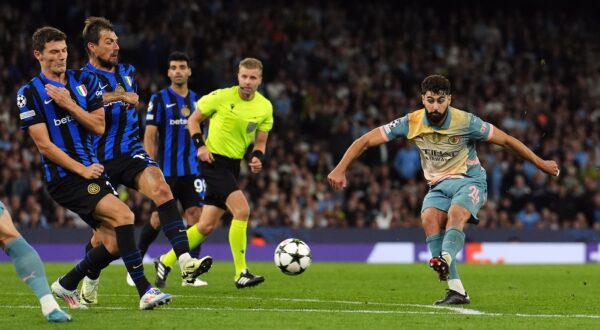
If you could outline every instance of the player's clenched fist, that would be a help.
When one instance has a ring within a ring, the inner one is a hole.
[[[100,164],[95,163],[85,167],[85,168],[80,175],[86,179],[96,179],[100,177],[104,171],[104,167]]]
[[[198,148],[197,154],[197,158],[201,161],[205,162],[212,163],[214,162],[214,158],[212,154],[205,146],[200,146],[202,147]]]
[[[63,108],[68,108],[68,106],[74,103],[69,92],[66,88],[54,86],[50,84],[46,84],[45,87],[47,93],[50,98],[52,98],[57,105]]]
[[[345,174],[345,172],[339,172],[335,170],[334,170],[328,175],[327,179],[329,183],[332,187],[334,190],[339,191],[345,188],[347,184],[347,180]]]

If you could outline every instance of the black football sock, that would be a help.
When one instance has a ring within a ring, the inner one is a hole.
[[[178,259],[180,255],[189,252],[189,243],[186,230],[183,221],[182,217],[178,209],[176,200],[173,199],[157,207],[162,228],[162,230],[170,242]]]
[[[109,265],[114,260],[118,259],[118,256],[114,256],[109,253],[103,245],[99,245],[98,247],[90,249],[85,258],[59,280],[60,284],[67,290],[75,290],[82,279],[86,276],[92,279],[97,279],[101,270]]]
[[[134,282],[141,298],[151,287],[151,286],[144,274],[144,269],[141,256],[135,245],[134,232],[134,225],[132,224],[115,227],[117,243],[120,251],[121,257],[124,262],[128,272],[131,278]]]

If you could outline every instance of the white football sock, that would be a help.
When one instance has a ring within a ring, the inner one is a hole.
[[[48,294],[43,296],[43,297],[39,299],[40,302],[43,315],[46,316],[55,309],[59,309],[59,305],[58,304],[52,295],[53,294]]]
[[[449,267],[453,261],[451,256],[448,252],[442,251],[441,256],[447,263]]]
[[[459,293],[463,295],[466,295],[466,292],[460,279],[450,279],[447,281],[448,285],[449,289],[450,289]]]

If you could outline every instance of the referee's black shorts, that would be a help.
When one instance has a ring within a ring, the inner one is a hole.
[[[206,193],[203,204],[216,206],[224,210],[227,209],[225,201],[230,194],[235,191],[240,189],[238,181],[239,180],[241,160],[229,158],[218,154],[213,154],[215,160],[212,164],[207,162],[199,161],[199,168],[202,176],[205,180],[206,184]]]
[[[75,174],[69,174],[66,176],[53,181],[47,184],[47,189],[51,197],[60,205],[76,213],[92,228],[97,228],[100,224],[93,216],[96,206],[100,200],[109,194],[117,195],[111,184],[105,174],[101,177],[97,179],[87,179]]]

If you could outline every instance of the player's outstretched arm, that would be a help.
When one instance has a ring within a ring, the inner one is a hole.
[[[329,184],[336,190],[340,190],[346,187],[347,180],[345,176],[345,173],[349,165],[367,149],[371,147],[380,145],[387,142],[382,133],[379,127],[374,129],[355,140],[352,144],[346,151],[343,157],[337,165],[327,177]]]
[[[489,141],[490,142],[509,149],[516,153],[522,158],[531,162],[542,171],[553,176],[558,176],[560,171],[556,162],[552,160],[543,160],[530,149],[517,139],[507,134],[496,127],[494,127],[493,135]]]
[[[102,175],[104,167],[100,164],[93,164],[87,167],[67,155],[64,151],[59,148],[50,140],[47,128],[42,122],[31,126],[28,128],[28,132],[42,155],[62,167],[87,179],[99,178]]]

